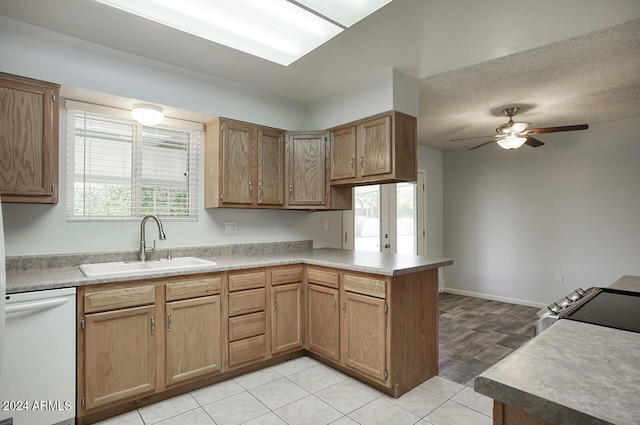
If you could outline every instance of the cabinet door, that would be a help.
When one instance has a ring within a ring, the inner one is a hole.
[[[329,288],[317,285],[308,284],[308,334],[309,350],[332,360],[339,361],[339,323],[338,300],[339,293],[338,289]]]
[[[386,323],[385,300],[343,291],[343,312],[341,335],[342,360],[345,365],[382,381],[386,380],[385,374],[386,366]]]
[[[4,202],[47,203],[57,203],[58,197],[57,183],[58,179],[58,107],[57,100],[59,89],[57,85],[0,73],[0,137],[0,193]]]
[[[284,137],[283,132],[275,130],[261,129],[258,132],[258,204],[265,205],[284,205]]]
[[[221,334],[220,295],[212,296],[172,302],[166,304],[166,327],[166,378],[167,384],[172,384],[217,371],[221,369]]]
[[[327,201],[326,160],[327,149],[326,136],[322,134],[295,134],[290,136],[287,147],[288,161],[288,205],[299,206],[325,206]]]
[[[254,128],[249,125],[235,122],[225,121],[222,128],[222,149],[220,163],[220,167],[221,195],[223,204],[252,204],[253,200],[253,183],[252,176],[253,142]]]
[[[360,124],[358,131],[358,157],[359,176],[367,176],[392,173],[392,149],[391,126],[391,116],[386,116]]]
[[[343,129],[337,130],[331,133],[331,180],[336,180],[340,179],[356,177],[356,127],[349,127]]]
[[[295,283],[277,286],[272,287],[272,330],[271,334],[272,338],[272,352],[273,354],[302,347],[302,283]]]
[[[153,391],[156,386],[156,367],[155,306],[147,306],[85,315],[84,359],[85,369],[84,373],[86,402],[84,408],[89,409]]]

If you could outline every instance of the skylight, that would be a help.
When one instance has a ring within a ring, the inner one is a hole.
[[[96,1],[208,40],[287,66],[321,45],[361,19],[393,0],[305,0],[299,1],[277,0],[97,0]]]

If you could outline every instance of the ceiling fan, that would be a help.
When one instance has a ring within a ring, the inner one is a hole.
[[[530,123],[522,122],[514,122],[513,118],[520,109],[516,106],[503,109],[503,114],[509,118],[508,122],[497,127],[495,136],[484,136],[449,140],[454,141],[468,140],[482,138],[491,138],[493,139],[468,149],[473,150],[494,142],[496,142],[503,148],[509,150],[517,149],[524,144],[534,147],[544,146],[543,142],[530,135],[539,134],[583,130],[589,129],[587,124],[554,127],[527,129]]]

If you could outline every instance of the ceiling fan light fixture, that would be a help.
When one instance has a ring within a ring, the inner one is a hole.
[[[526,137],[520,137],[515,134],[509,134],[504,138],[497,141],[498,144],[504,149],[511,150],[516,149],[522,146],[526,141]]]
[[[132,110],[131,114],[136,121],[143,125],[150,126],[156,125],[160,123],[164,118],[164,114],[162,108],[154,105],[146,104],[135,104]]]

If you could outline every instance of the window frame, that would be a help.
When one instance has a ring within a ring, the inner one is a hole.
[[[148,214],[158,215],[164,221],[198,221],[202,202],[201,188],[202,154],[204,138],[204,127],[202,123],[169,118],[165,118],[162,123],[154,126],[146,126],[139,123],[131,117],[130,111],[101,105],[89,104],[73,100],[65,100],[65,106],[67,117],[66,142],[66,190],[67,202],[65,216],[67,222],[113,222],[138,221]],[[87,113],[132,126],[131,176],[130,181],[132,205],[130,211],[130,215],[75,215],[75,139],[76,126],[73,122],[77,112]],[[166,215],[159,211],[143,213],[143,200],[142,193],[145,181],[154,183],[152,179],[142,177],[142,168],[136,169],[136,163],[142,164],[143,138],[143,132],[145,128],[180,132],[189,134],[189,146],[187,152],[187,166],[189,170],[187,189],[188,200],[187,207],[187,215],[180,216],[172,215]]]

